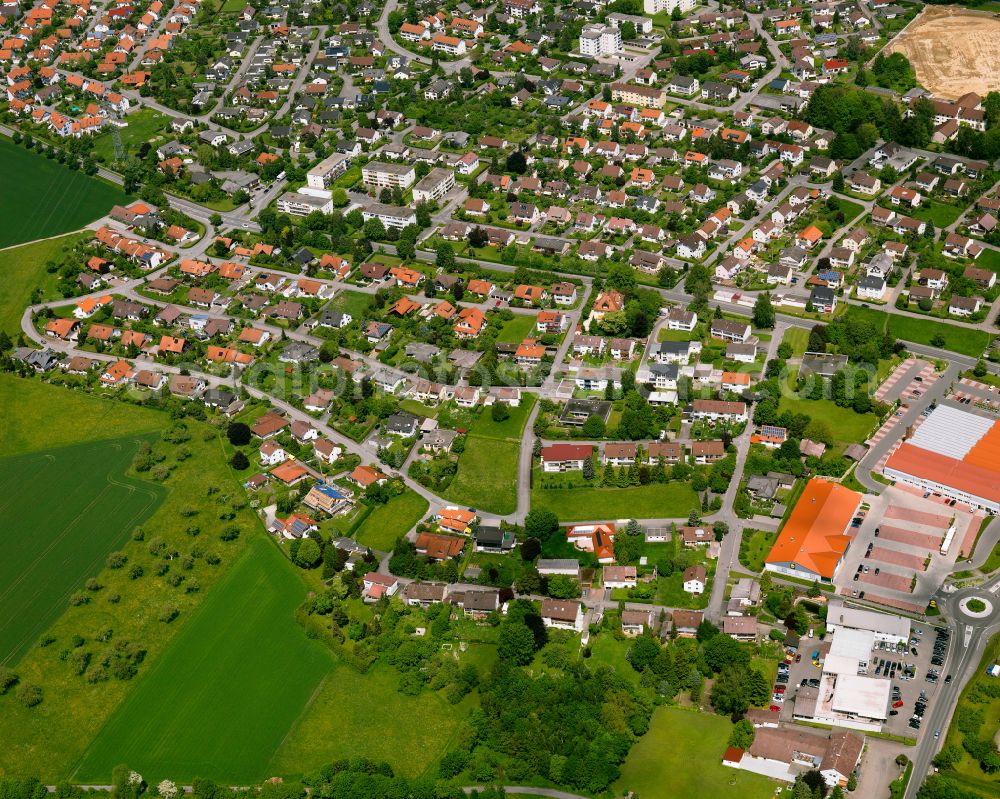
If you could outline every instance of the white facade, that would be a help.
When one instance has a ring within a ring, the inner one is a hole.
[[[579,48],[582,55],[594,58],[613,55],[622,51],[622,42],[620,29],[613,26],[589,25],[584,27],[579,39]]]

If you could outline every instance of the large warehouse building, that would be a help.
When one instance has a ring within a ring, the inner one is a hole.
[[[848,527],[861,502],[862,495],[831,481],[815,478],[808,483],[781,531],[765,562],[765,569],[805,579],[831,582],[845,555],[851,539],[846,533]]]
[[[1000,512],[1000,422],[968,411],[942,404],[932,412],[909,439],[901,444],[886,462],[883,473],[888,478],[961,501],[996,514]]]

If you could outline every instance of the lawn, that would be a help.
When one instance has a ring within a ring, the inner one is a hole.
[[[764,560],[771,549],[777,537],[777,532],[762,531],[748,528],[743,531],[740,547],[739,558],[740,564],[755,574],[762,572],[764,565]]]
[[[20,330],[20,320],[25,307],[32,303],[34,292],[39,291],[38,299],[43,301],[62,298],[55,290],[58,283],[57,276],[46,271],[46,261],[59,260],[64,252],[80,237],[76,234],[65,236],[0,251],[0,273],[4,278],[0,293],[0,328],[13,338]]]
[[[149,517],[164,498],[165,490],[159,485],[125,477],[125,472],[137,450],[138,441],[132,438],[77,445],[0,459],[0,537],[5,555],[0,561],[0,604],[5,608],[0,618],[0,664],[13,665],[63,611],[71,594],[83,588],[86,579],[97,573],[110,552],[125,544],[133,527]],[[52,486],[58,486],[58,501],[52,501]]]
[[[534,487],[531,492],[531,507],[549,509],[556,513],[561,522],[590,521],[605,519],[649,518],[687,518],[691,510],[700,507],[698,496],[687,482],[672,482],[668,483],[625,488],[612,487],[546,488]]]
[[[107,783],[113,768],[124,761],[153,783],[165,777],[186,782],[203,775],[232,784],[251,784],[271,775],[266,766],[332,666],[332,656],[322,644],[309,640],[293,618],[294,609],[305,597],[305,586],[295,568],[263,535],[257,535],[241,558],[87,750],[74,778],[85,783]]]
[[[426,515],[429,506],[427,500],[408,488],[404,493],[377,507],[370,513],[355,534],[356,541],[382,553],[391,551],[397,539],[406,533]]]
[[[788,343],[792,348],[793,357],[801,357],[806,351],[808,346],[809,332],[807,329],[793,326],[788,328],[785,332],[781,343]]]
[[[921,206],[913,211],[912,215],[916,218],[924,221],[933,223],[936,228],[944,228],[950,225],[961,216],[962,209],[955,206],[932,200],[929,204]]]
[[[525,338],[531,336],[535,329],[536,322],[535,317],[529,314],[518,313],[510,320],[505,322],[502,329],[497,337],[497,341],[501,343],[519,343]]]
[[[990,343],[991,334],[985,331],[958,326],[925,318],[908,317],[883,311],[852,306],[847,312],[852,315],[866,316],[884,331],[887,325],[889,332],[898,338],[908,342],[930,346],[939,346],[958,353],[978,358]],[[944,343],[933,343],[938,336]]]
[[[765,799],[774,793],[775,783],[762,776],[725,767],[721,762],[733,724],[728,718],[674,707],[661,706],[654,711],[649,730],[632,748],[622,768],[622,775],[614,786],[616,795],[630,791],[643,799],[674,799],[678,797],[711,797],[715,799]]]
[[[831,400],[809,400],[783,396],[779,403],[779,414],[787,410],[794,414],[805,414],[813,418],[823,419],[828,422],[836,440],[845,443],[861,443],[874,431],[878,419],[874,414],[858,414],[853,409],[840,407]]]
[[[864,212],[865,208],[861,204],[842,199],[838,197],[839,206],[840,210],[845,214],[845,219],[849,221],[854,219]]]
[[[976,266],[993,271],[1000,274],[1000,252],[985,248],[977,260],[976,258]]]
[[[398,674],[388,665],[376,665],[363,675],[346,666],[337,666],[326,678],[307,709],[281,744],[267,768],[267,773],[294,777],[321,767],[340,758],[364,757],[377,761],[388,761],[398,773],[411,777],[419,776],[435,763],[449,746],[476,701],[470,696],[457,705],[450,704],[437,692],[425,691],[414,697],[397,692]]]
[[[5,137],[0,137],[0,161],[4,164],[6,185],[19,187],[18,191],[0,192],[0,248],[78,230],[109,212],[113,205],[129,202],[129,197],[117,187],[68,168],[14,143]]]
[[[335,310],[347,313],[355,320],[362,318],[371,306],[373,301],[372,295],[349,290],[344,290],[337,294],[331,303],[329,307]]]
[[[126,126],[119,129],[119,134],[127,156],[136,156],[142,144],[148,143],[155,149],[168,139],[164,133],[168,130],[169,120],[167,116],[150,108],[142,108],[125,116]],[[112,135],[110,130],[94,138],[94,156],[103,156],[106,163],[111,164],[116,160]]]
[[[10,695],[0,698],[0,774],[36,774],[51,784],[70,777],[88,746],[187,624],[255,535],[260,535],[260,522],[246,505],[243,492],[225,461],[216,429],[190,419],[186,424],[189,438],[181,444],[157,439],[153,445],[164,500],[122,544],[117,541],[124,522],[112,504],[121,494],[101,493],[96,510],[82,513],[81,520],[92,521],[94,511],[104,514],[105,547],[116,546],[127,560],[125,569],[87,561],[87,578],[94,577],[96,590],[84,592],[84,604],[63,603],[62,613],[46,630],[41,645],[27,648],[15,668],[22,681],[42,688],[43,702],[27,710]],[[106,439],[130,430],[130,440],[149,430],[153,418],[160,430],[174,424],[167,414],[99,400],[60,387],[4,376],[0,380],[0,397],[6,413],[4,434],[0,435],[0,455],[51,449],[58,435],[70,444]],[[81,657],[99,677],[109,648],[120,642],[130,643],[145,653],[133,673],[90,682],[78,672]],[[44,501],[54,506],[79,502],[72,494],[77,482],[47,481]],[[235,540],[223,541],[220,534],[230,526],[241,533]],[[169,623],[159,620],[168,607],[178,615]],[[33,540],[43,533],[18,527],[17,531]],[[83,557],[75,550],[66,548],[62,556]],[[171,559],[163,554],[173,550],[181,555]],[[112,470],[102,465],[104,480]]]
[[[517,491],[521,436],[535,401],[534,395],[524,394],[520,405],[509,409],[510,416],[501,422],[493,421],[491,409],[482,409],[473,424],[467,437],[464,451],[460,456],[456,475],[445,494],[447,498],[467,506],[499,514],[509,514],[517,511]]]

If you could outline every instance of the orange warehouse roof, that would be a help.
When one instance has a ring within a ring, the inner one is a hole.
[[[963,463],[981,467],[995,472],[1000,462],[1000,424],[995,423],[968,452],[963,459]]]
[[[975,445],[964,460],[955,459],[909,443],[902,443],[887,461],[885,468],[894,470],[955,488],[966,493],[991,501],[1000,501],[1000,473],[997,469],[997,460],[990,461],[985,455],[996,443],[992,442],[980,453],[975,452],[982,446],[982,441]],[[993,438],[994,426],[984,438]]]
[[[766,563],[792,563],[804,569],[830,579],[851,540],[844,532],[861,501],[861,495],[836,483],[813,478],[807,485],[766,559]]]

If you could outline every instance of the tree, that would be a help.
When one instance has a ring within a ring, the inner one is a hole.
[[[973,372],[974,376],[979,377],[984,377],[988,372],[986,364],[982,359],[979,359],[973,368]]]
[[[661,650],[655,639],[649,635],[642,635],[637,637],[626,655],[634,670],[641,672],[652,665],[660,654]]]
[[[303,568],[313,568],[319,564],[322,554],[319,546],[313,538],[308,537],[301,540],[300,544],[294,558],[296,564]]]
[[[514,665],[522,666],[530,663],[534,657],[535,647],[535,637],[531,630],[525,623],[518,621],[506,621],[500,625],[497,650],[500,661]]]
[[[250,466],[250,462],[246,455],[241,451],[237,450],[230,459],[230,463],[233,468],[238,471],[242,471],[246,469]]]
[[[753,322],[754,326],[762,329],[772,329],[775,325],[775,313],[769,293],[762,293],[758,297],[755,303],[753,311]]]
[[[541,554],[541,542],[536,537],[529,537],[520,544],[520,554],[523,561],[531,562]]]
[[[494,422],[500,423],[505,421],[511,416],[507,404],[504,402],[494,402],[491,408],[491,417]]]
[[[529,511],[525,518],[524,526],[526,534],[536,538],[544,542],[554,533],[558,530],[559,524],[558,518],[555,513],[550,510],[541,508],[536,508]]]
[[[546,585],[546,592],[550,597],[558,599],[573,599],[578,598],[581,594],[581,590],[577,581],[568,575],[556,574],[549,578]]]
[[[595,476],[595,470],[593,460],[592,458],[586,458],[583,462],[582,475],[585,480],[592,481]]]
[[[583,435],[588,439],[592,440],[602,438],[605,433],[605,424],[602,418],[596,415],[591,415],[586,420],[582,428]]]
[[[230,443],[234,446],[246,446],[250,441],[252,436],[252,432],[249,426],[242,422],[231,422],[227,428],[227,437]]]
[[[527,161],[524,153],[520,150],[516,150],[507,156],[506,161],[506,171],[516,174],[524,174],[527,169]]]
[[[733,727],[729,740],[729,745],[741,749],[745,750],[749,749],[753,742],[755,734],[755,729],[752,723],[745,718],[739,720]]]
[[[452,246],[449,242],[441,242],[436,249],[436,265],[445,271],[451,271],[455,268],[456,262],[454,250]]]

